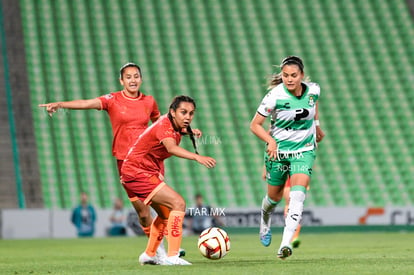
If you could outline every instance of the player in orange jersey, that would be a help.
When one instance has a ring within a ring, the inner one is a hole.
[[[120,173],[122,165],[129,148],[135,140],[148,126],[149,121],[154,122],[161,116],[156,102],[152,96],[146,95],[140,91],[140,87],[143,81],[140,67],[133,63],[127,63],[121,67],[119,79],[120,83],[123,87],[122,91],[115,92],[96,98],[84,100],[78,100],[40,104],[39,107],[45,107],[51,117],[59,109],[74,109],[83,110],[88,109],[105,110],[108,114],[112,126],[113,136],[112,152],[117,161],[118,171]],[[131,201],[139,217],[141,226],[148,237],[152,220],[149,207],[137,200]]]
[[[121,181],[131,201],[138,199],[147,205],[151,205],[158,215],[153,221],[146,250],[140,255],[139,260],[140,264],[187,265],[192,264],[179,257],[179,249],[182,238],[182,225],[186,209],[185,201],[181,195],[164,182],[164,160],[172,155],[182,158],[194,160],[208,168],[213,168],[216,163],[215,159],[190,152],[179,146],[183,134],[189,134],[195,148],[194,135],[200,137],[202,132],[191,129],[190,124],[194,116],[196,105],[193,99],[187,96],[176,96],[170,106],[169,113],[163,116],[146,130],[137,140],[129,151],[121,170]],[[160,263],[156,256],[156,250],[162,240],[165,229],[167,227],[168,257]]]

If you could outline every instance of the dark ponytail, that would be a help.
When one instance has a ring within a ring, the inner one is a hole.
[[[196,154],[200,154],[199,153],[197,149],[197,145],[195,139],[194,134],[192,130],[191,126],[187,126],[187,131],[192,142],[192,144]]]

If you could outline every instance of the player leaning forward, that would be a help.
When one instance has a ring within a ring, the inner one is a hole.
[[[263,245],[268,246],[271,240],[270,221],[270,216],[273,210],[282,199],[284,185],[289,174],[291,186],[289,209],[285,219],[285,225],[282,240],[277,256],[283,259],[292,254],[291,239],[301,219],[307,188],[309,184],[315,158],[316,140],[323,138],[323,133],[320,129],[317,117],[317,103],[320,93],[319,84],[304,82],[304,66],[302,60],[295,56],[287,56],[281,63],[281,73],[273,76],[267,95],[263,99],[251,123],[250,128],[253,133],[266,143],[265,165],[266,169],[267,193],[262,202],[260,232],[260,238]],[[263,125],[269,115],[271,119],[270,131],[266,130]]]
[[[182,134],[188,134],[192,137],[201,135],[200,131],[191,129],[190,124],[194,116],[196,105],[193,99],[187,96],[176,96],[170,106],[168,114],[162,116],[141,134],[129,151],[121,170],[121,181],[131,200],[137,198],[147,205],[151,205],[158,215],[152,222],[148,243],[145,252],[140,255],[139,260],[140,264],[186,265],[191,264],[179,257],[179,250],[182,237],[182,225],[185,213],[185,202],[182,196],[164,182],[164,160],[173,155],[182,158],[194,160],[208,168],[214,167],[216,162],[213,158],[192,153],[179,146]],[[168,257],[160,263],[156,255],[156,251],[162,240],[166,228],[168,232]]]

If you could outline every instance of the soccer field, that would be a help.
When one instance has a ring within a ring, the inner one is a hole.
[[[186,249],[186,259],[194,264],[190,266],[140,266],[137,260],[138,256],[144,249],[146,245],[146,237],[97,238],[87,239],[0,240],[0,274],[194,274],[198,275],[207,274],[323,274],[414,274],[414,250],[413,246],[414,234],[410,233],[321,233],[314,234],[306,233],[301,235],[302,245],[293,251],[293,255],[284,261],[276,258],[276,249],[278,248],[280,236],[275,234],[271,246],[266,248],[261,245],[256,234],[230,234],[231,242],[231,252],[221,260],[214,261],[203,258],[196,247],[197,237],[184,237],[182,247]]]

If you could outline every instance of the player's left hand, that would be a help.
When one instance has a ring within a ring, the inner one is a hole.
[[[196,161],[201,164],[208,168],[214,168],[216,164],[216,160],[214,158],[206,156],[197,155],[196,157]]]
[[[202,135],[202,131],[198,129],[192,129],[192,131],[194,135],[196,138],[200,138]]]
[[[325,135],[325,134],[322,130],[320,126],[316,126],[316,140],[318,143],[322,141]]]

